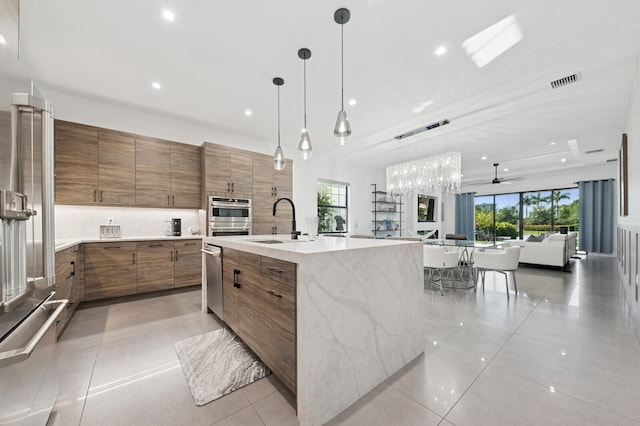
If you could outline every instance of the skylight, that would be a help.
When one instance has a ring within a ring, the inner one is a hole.
[[[474,35],[463,42],[462,47],[471,58],[478,68],[483,67],[504,53],[520,41],[524,37],[514,14],[512,14]]]

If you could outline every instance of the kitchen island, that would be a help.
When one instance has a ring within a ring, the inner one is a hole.
[[[244,252],[262,259],[290,262],[295,265],[295,375],[295,389],[297,404],[297,415],[302,425],[319,425],[328,421],[411,361],[424,351],[423,292],[422,243],[409,241],[319,237],[316,241],[290,240],[290,235],[274,237],[281,242],[273,243],[274,236],[204,237],[204,241],[222,247],[224,264],[226,250],[230,253]],[[206,286],[203,284],[203,309],[206,310]]]

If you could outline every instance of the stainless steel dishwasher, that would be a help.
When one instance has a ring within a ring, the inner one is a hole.
[[[207,308],[222,320],[224,320],[223,313],[223,292],[222,269],[222,249],[219,247],[209,243],[205,243],[202,251],[205,255],[205,265],[207,288]]]

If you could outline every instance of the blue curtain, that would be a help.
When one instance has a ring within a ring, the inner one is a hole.
[[[475,220],[474,193],[456,194],[455,219],[455,232],[458,234],[466,234],[468,240],[474,240]]]
[[[615,204],[614,189],[614,179],[605,180],[578,182],[580,195],[579,218],[579,248],[583,251],[601,253],[612,253],[613,247],[613,232]]]

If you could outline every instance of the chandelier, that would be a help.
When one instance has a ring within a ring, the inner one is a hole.
[[[389,166],[386,169],[386,186],[387,192],[400,194],[415,193],[434,193],[439,192],[456,193],[460,193],[461,177],[461,154],[458,152],[450,152],[442,154]]]

